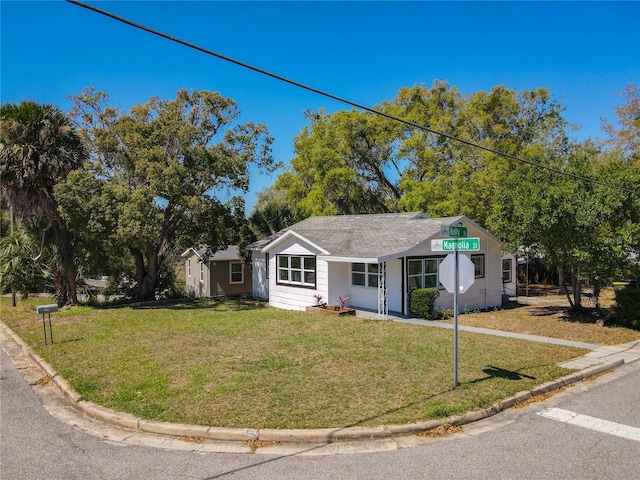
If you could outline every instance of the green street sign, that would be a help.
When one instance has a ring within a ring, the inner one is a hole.
[[[467,227],[458,226],[454,226],[450,225],[449,227],[448,225],[448,235],[452,237],[465,238],[467,237],[468,230]]]
[[[476,237],[477,238],[464,238],[442,239],[442,251],[452,251],[456,250],[461,251],[480,251],[480,239]]]

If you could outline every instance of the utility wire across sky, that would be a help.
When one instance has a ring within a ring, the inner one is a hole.
[[[591,178],[566,172],[562,170],[519,157],[469,141],[453,135],[437,131],[425,126],[372,108],[327,92],[284,77],[208,49],[130,20],[86,3],[76,0],[65,0],[69,3],[85,8],[136,28],[204,53],[272,78],[351,106],[386,118],[426,132],[441,136],[453,141],[503,157],[510,159],[561,175],[640,196],[640,191],[616,185],[610,184]]]

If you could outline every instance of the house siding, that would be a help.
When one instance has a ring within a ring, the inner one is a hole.
[[[256,251],[252,252],[252,261],[253,267],[251,272],[252,278],[252,294],[255,298],[262,299],[269,299],[269,289],[267,271],[267,255]]]
[[[387,285],[388,307],[388,311],[396,313],[402,313],[402,309],[403,305],[402,301],[404,284],[402,276],[403,270],[402,266],[403,260],[401,259],[397,259],[395,260],[387,261]]]
[[[315,304],[314,294],[322,295],[324,302],[329,297],[328,286],[328,266],[327,262],[318,258],[317,257],[321,252],[309,245],[304,244],[301,240],[293,238],[284,241],[269,252],[272,261],[269,262],[269,305],[278,308],[293,310],[305,310],[307,306]],[[277,283],[277,255],[309,255],[316,256],[316,288],[283,284]]]
[[[473,284],[464,294],[460,294],[458,298],[459,312],[481,310],[502,306],[502,273],[500,245],[492,238],[482,231],[469,227],[468,237],[480,237],[480,252],[459,252],[459,255],[465,255],[470,259],[472,255],[480,254],[484,255],[484,277],[475,279]],[[431,242],[428,242],[411,250],[409,257],[445,257],[448,252],[435,252],[431,250]],[[448,309],[453,307],[453,294],[441,288],[440,295],[436,301],[436,308]],[[406,310],[408,313],[409,292],[406,291]],[[449,238],[447,237],[433,237],[437,238]]]
[[[192,254],[185,259],[185,281],[187,294],[196,296],[197,297],[205,297],[209,295],[208,285],[209,285],[208,276],[208,267],[204,264],[204,281],[200,283],[200,269],[201,261],[194,251]],[[188,264],[190,259],[191,265],[191,274],[189,277],[189,271]]]
[[[352,285],[350,260],[358,262],[358,250],[349,249],[356,238],[346,235],[345,250],[340,247],[341,236],[328,236],[326,231],[321,235],[311,235],[309,241],[302,237],[304,229],[297,233],[295,229],[268,244],[267,256],[258,250],[254,251],[254,295],[263,298],[268,295],[270,305],[278,308],[302,310],[315,302],[314,295],[322,295],[322,301],[334,305],[339,303],[339,297],[349,296],[348,306],[376,311],[378,307],[378,288]],[[469,258],[473,255],[482,255],[484,259],[483,276],[475,279],[473,285],[458,298],[460,311],[492,308],[501,306],[504,287],[502,280],[502,258],[499,241],[483,229],[464,217],[460,217],[449,221],[462,222],[468,229],[468,237],[480,237],[480,252],[459,252]],[[438,234],[439,229],[426,229],[422,241],[419,237],[400,252],[388,255],[386,262],[387,300],[389,313],[409,314],[409,296],[407,274],[407,260],[413,258],[444,258],[449,252],[433,251],[431,241],[449,237]],[[316,257],[316,286],[297,286],[278,282],[277,255],[312,255]],[[376,242],[390,243],[387,250],[393,252],[397,247],[389,237],[381,239],[368,235],[375,248],[362,248],[362,258],[374,262],[379,256],[365,256],[369,252],[385,251]],[[437,307],[450,309],[453,305],[453,295],[442,289],[436,303]],[[268,282],[260,283],[266,276],[267,263],[269,268]],[[324,249],[336,249],[335,257]],[[330,223],[334,217],[329,217],[326,223]]]
[[[243,283],[230,283],[230,263],[239,263],[239,259],[234,261],[209,261],[210,284],[209,296],[242,295],[248,295],[252,293],[252,279],[251,272],[242,261],[243,277]]]

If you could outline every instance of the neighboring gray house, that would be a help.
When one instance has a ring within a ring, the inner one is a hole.
[[[185,262],[186,284],[187,293],[200,297],[212,297],[230,295],[252,295],[251,273],[239,254],[237,246],[229,245],[225,249],[217,251],[213,256],[207,258],[208,247],[204,246],[197,249],[189,248],[181,255]]]
[[[449,309],[453,303],[453,295],[444,290],[438,281],[438,265],[449,252],[443,251],[441,239],[449,237],[441,233],[443,226],[460,225],[468,228],[468,237],[479,237],[480,251],[459,253],[469,257],[475,266],[475,282],[459,300],[460,309],[485,309],[502,305],[503,292],[508,291],[509,285],[503,285],[503,278],[508,282],[515,281],[515,263],[511,260],[503,262],[499,240],[465,216],[433,218],[421,213],[396,213],[388,214],[311,217],[269,237],[247,246],[252,252],[253,296],[259,298],[268,299],[271,306],[287,309],[303,309],[315,303],[314,295],[322,295],[324,303],[339,304],[339,297],[348,297],[350,307],[372,310],[384,317],[390,312],[403,315],[409,315],[409,292],[416,288],[435,287],[442,289],[436,306]]]

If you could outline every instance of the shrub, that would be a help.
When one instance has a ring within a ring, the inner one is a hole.
[[[412,291],[410,295],[410,312],[422,318],[433,318],[435,305],[435,302],[439,295],[438,289],[432,288],[427,288],[423,289],[417,289]]]
[[[623,326],[635,329],[640,330],[640,288],[632,288],[629,287],[616,290],[615,295],[616,303],[614,307],[615,322]]]
[[[445,309],[441,308],[437,308],[434,313],[432,318],[435,320],[445,320],[453,317],[454,316],[454,312],[453,308],[447,308]]]

